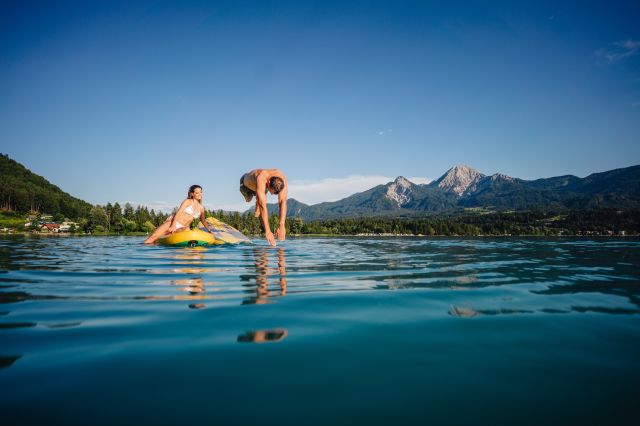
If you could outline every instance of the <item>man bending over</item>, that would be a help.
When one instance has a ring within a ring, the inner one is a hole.
[[[256,196],[256,205],[255,216],[260,217],[265,231],[266,239],[272,247],[276,245],[274,237],[269,225],[269,217],[267,209],[266,196],[267,192],[278,195],[279,211],[279,226],[275,233],[275,237],[282,241],[285,240],[286,234],[285,228],[287,205],[287,187],[285,175],[279,169],[255,169],[244,174],[240,180],[240,190],[247,203],[251,201],[254,195]]]

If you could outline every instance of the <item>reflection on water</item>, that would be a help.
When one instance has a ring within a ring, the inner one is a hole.
[[[477,309],[467,306],[459,306],[451,305],[449,312],[450,315],[455,317],[470,318],[484,315],[488,316],[516,314],[532,314],[536,313],[555,314],[566,314],[574,312],[579,313],[588,313],[586,312],[626,315],[631,315],[640,314],[640,309],[630,308],[622,308],[591,306],[573,306],[568,309],[555,309],[543,308],[538,310],[516,309],[503,308],[497,309]]]
[[[165,300],[196,301],[212,299],[215,297],[206,293],[208,288],[215,288],[216,283],[212,280],[205,280],[205,276],[210,276],[214,273],[220,271],[215,268],[210,266],[206,254],[206,248],[202,247],[195,247],[191,248],[183,248],[166,252],[161,256],[157,256],[157,258],[169,260],[173,263],[179,264],[179,267],[171,268],[170,272],[181,277],[169,280],[170,284],[177,287],[182,292],[187,293],[178,295],[166,296],[152,295],[154,296],[145,296],[144,299],[151,300]],[[165,269],[151,269],[145,272],[150,274],[165,275],[168,271]],[[191,309],[201,309],[206,307],[206,303],[198,302],[187,305]]]
[[[270,298],[285,296],[287,292],[286,252],[284,247],[279,247],[275,249],[268,247],[253,247],[251,251],[255,274],[240,275],[240,279],[247,281],[255,280],[255,289],[251,290],[251,284],[244,285],[249,288],[245,291],[251,295],[241,303],[258,305],[268,303]],[[240,343],[272,343],[279,342],[288,336],[288,330],[284,328],[276,328],[276,329],[248,331],[238,336],[237,341]]]
[[[2,322],[4,323],[0,323],[0,330],[3,329],[24,328],[35,327],[37,324],[33,322]]]
[[[275,249],[260,245],[184,249],[137,246],[135,238],[0,238],[0,264],[4,269],[0,275],[0,304],[11,306],[29,301],[114,301],[137,300],[162,301],[187,301],[195,308],[241,304],[265,304],[280,296],[333,292],[417,290],[432,291],[448,291],[473,295],[485,289],[499,288],[506,293],[525,291],[535,307],[511,306],[524,299],[496,299],[491,306],[480,306],[474,301],[466,301],[478,311],[576,312],[601,308],[631,313],[640,308],[639,272],[640,244],[634,240],[560,240],[420,239],[416,238],[362,239],[353,238],[293,239]],[[570,301],[576,293],[585,297]],[[3,309],[5,319],[11,313]]]
[[[22,357],[22,355],[16,355],[14,356],[0,356],[0,369],[8,368],[9,367],[13,365],[16,361]]]
[[[273,249],[269,247],[253,247],[252,252],[255,274],[246,274],[240,276],[241,280],[248,281],[255,280],[255,288],[252,289],[252,285],[247,285],[250,296],[243,301],[243,304],[261,304],[268,303],[269,298],[284,296],[287,294],[286,259],[286,253],[284,248],[280,247]]]
[[[476,309],[466,306],[458,306],[452,305],[449,311],[449,314],[456,317],[470,318],[482,315],[491,315],[514,314],[530,314],[535,312],[531,310],[519,309],[508,309],[504,308],[500,309]]]
[[[238,336],[237,341],[241,343],[271,343],[278,342],[282,340],[288,336],[288,330],[280,328],[278,329],[264,330],[248,331]]]
[[[94,312],[111,312],[108,321],[115,321],[120,313],[139,309],[162,315],[166,305],[159,302],[177,303],[184,311],[273,304],[278,298],[338,294],[402,292],[409,301],[423,294],[443,303],[430,305],[436,315],[460,318],[535,316],[565,314],[635,315],[640,313],[640,242],[633,240],[554,240],[426,239],[408,238],[370,239],[344,238],[292,239],[276,248],[258,244],[207,248],[176,248],[140,246],[135,238],[19,238],[0,238],[0,343],[3,336],[40,332],[63,333],[95,324]],[[259,323],[237,329],[227,340],[262,342],[282,341],[289,333],[286,324]],[[135,302],[157,302],[133,309]],[[16,354],[23,350],[17,345]]]
[[[78,326],[82,324],[81,322],[67,322],[65,323],[48,324],[47,327],[53,329],[67,328],[74,327]]]
[[[205,289],[203,279],[200,277],[193,277],[195,278],[172,280],[172,284],[179,286],[181,286],[181,290],[187,292],[191,295],[197,295],[205,292]]]
[[[180,287],[180,290],[189,293],[186,295],[179,295],[172,298],[174,300],[187,300],[191,301],[198,300],[204,300],[208,298],[213,298],[210,296],[205,294],[205,284],[202,277],[195,277],[193,278],[172,280],[172,284]],[[206,307],[206,303],[191,303],[187,306],[191,309],[201,309]],[[189,273],[191,272],[181,271],[185,273]]]
[[[0,400],[3,424],[42,425],[55,418],[57,423],[76,426],[91,418],[98,426],[127,421],[158,425],[181,423],[216,424],[386,424],[395,421],[401,424],[510,424],[517,418],[527,424],[609,424],[613,415],[633,419],[637,404],[634,397],[640,375],[640,244],[637,240],[465,239],[425,238],[292,238],[272,249],[261,240],[254,244],[193,249],[141,245],[142,238],[0,238],[0,386],[8,390]],[[460,410],[460,394],[471,393]]]
[[[14,303],[26,300],[32,296],[28,293],[23,291],[4,291],[0,293],[0,303],[4,304],[5,303]]]

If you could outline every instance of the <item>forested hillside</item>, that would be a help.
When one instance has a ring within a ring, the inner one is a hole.
[[[33,173],[22,165],[11,159],[6,154],[0,154],[0,209],[11,210],[22,213],[31,211],[44,212],[54,215],[59,214],[69,218],[87,217],[93,205],[68,194],[42,177]]]

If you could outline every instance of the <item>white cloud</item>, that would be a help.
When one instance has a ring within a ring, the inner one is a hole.
[[[297,200],[306,204],[314,204],[327,201],[336,201],[345,198],[358,192],[362,192],[381,184],[385,184],[393,181],[396,177],[380,176],[381,175],[369,176],[356,175],[342,178],[327,178],[319,180],[310,180],[290,181],[288,194],[290,198],[294,198]],[[431,179],[420,177],[407,178],[412,182],[419,184],[431,182]]]
[[[629,39],[615,42],[611,44],[606,48],[600,49],[596,51],[596,55],[607,63],[612,64],[628,57],[636,55],[640,53],[640,41],[636,41]]]
[[[413,183],[418,184],[427,184],[434,180],[430,178],[420,177],[408,177],[407,179]]]

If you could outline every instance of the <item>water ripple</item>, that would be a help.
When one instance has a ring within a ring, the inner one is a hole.
[[[633,313],[638,305],[640,246],[637,241],[622,240],[589,241],[585,240],[510,239],[328,238],[292,238],[275,249],[260,244],[202,249],[181,249],[141,246],[139,238],[121,237],[83,237],[79,238],[0,238],[0,263],[4,271],[0,278],[0,303],[13,304],[31,301],[90,301],[199,302],[205,307],[233,304],[263,304],[281,297],[333,293],[390,290],[448,290],[453,298],[461,290],[499,289],[507,295],[520,286],[526,286],[527,303],[541,305],[534,312],[570,312]],[[624,297],[628,307],[608,306],[602,300],[590,307],[576,307],[556,297],[568,294],[603,294]],[[473,308],[476,313],[525,313],[531,310],[510,306],[502,300],[497,308],[494,300],[479,293],[476,304],[490,304],[488,308]],[[465,316],[459,308],[449,311],[450,315]]]

